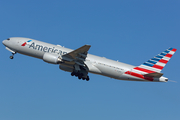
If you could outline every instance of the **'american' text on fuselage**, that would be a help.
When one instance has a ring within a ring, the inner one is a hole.
[[[55,48],[54,46],[53,48],[47,47],[45,45],[45,47],[42,45],[35,44],[35,42],[33,42],[30,46],[29,44],[29,48],[33,48],[33,49],[45,52],[56,53],[62,55],[67,54],[67,52],[64,52]]]

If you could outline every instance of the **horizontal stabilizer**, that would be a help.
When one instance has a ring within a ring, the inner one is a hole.
[[[156,77],[160,78],[163,74],[164,73],[158,73],[157,72],[153,73],[146,74],[143,76],[150,77]]]

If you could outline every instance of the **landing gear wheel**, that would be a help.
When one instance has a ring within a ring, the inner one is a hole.
[[[78,77],[78,73],[75,73],[75,76]]]
[[[89,81],[89,76],[87,76],[86,81]]]
[[[73,72],[72,71],[71,76],[74,76],[76,74]]]
[[[79,75],[78,77],[79,81],[81,78]]]
[[[13,59],[15,57],[11,56],[10,55],[10,59]]]
[[[71,73],[71,76],[79,77],[78,78],[80,81],[81,79],[84,80],[89,81],[89,78],[88,73],[85,68],[80,67],[81,69],[80,70],[76,70],[74,67],[74,69]]]
[[[83,75],[81,72],[78,76],[78,79],[81,79]]]
[[[10,59],[13,59],[15,54],[17,53],[15,52],[16,53],[12,53],[12,56],[11,54]]]

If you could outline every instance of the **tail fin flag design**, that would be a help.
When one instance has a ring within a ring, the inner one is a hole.
[[[133,68],[133,70],[131,71],[138,73],[150,74],[151,73],[160,73],[161,71],[165,66],[170,59],[176,51],[178,49],[172,48],[170,48],[168,49],[154,57],[146,62],[137,67]]]

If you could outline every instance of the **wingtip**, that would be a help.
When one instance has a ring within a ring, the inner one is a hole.
[[[87,44],[85,46],[91,47],[91,45]]]

